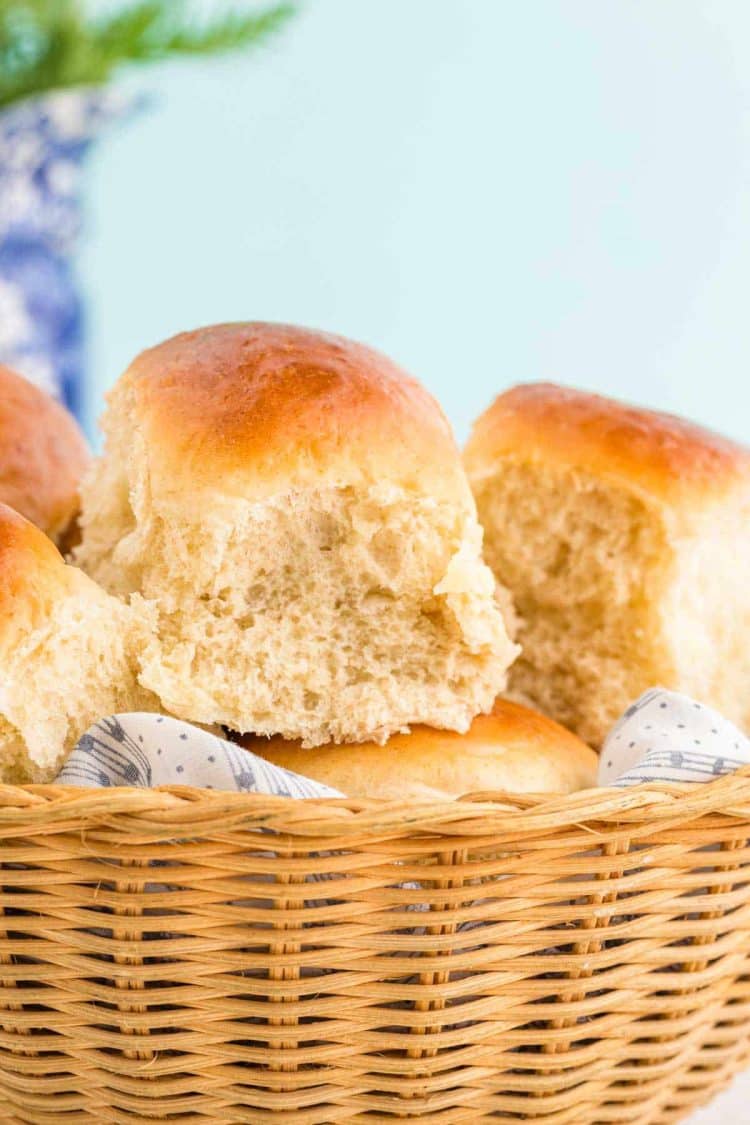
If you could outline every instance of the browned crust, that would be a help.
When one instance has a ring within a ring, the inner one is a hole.
[[[632,406],[602,396],[548,383],[519,385],[500,395],[476,422],[464,455],[470,479],[476,484],[502,460],[556,465],[583,470],[597,476],[615,478],[669,503],[694,494],[719,494],[750,481],[750,450],[704,428],[675,416]]]
[[[128,369],[112,401],[124,393],[146,435],[152,472],[176,491],[219,484],[230,495],[236,482],[242,495],[260,495],[297,485],[353,484],[383,480],[425,493],[468,501],[469,492],[451,429],[438,404],[421,385],[378,352],[344,338],[287,325],[263,323],[222,324],[181,334],[139,355]]]
[[[0,623],[0,651],[24,630],[30,628],[40,616],[45,614],[54,600],[65,593],[68,585],[68,569],[54,544],[43,532],[8,506],[0,503],[0,604],[2,608]]]
[[[63,532],[74,518],[78,508],[78,486],[89,459],[85,440],[72,416],[48,395],[6,367],[0,365],[0,500],[18,511],[48,534],[54,537]]]
[[[425,786],[451,797],[478,790],[503,789],[516,792],[551,791],[567,792],[595,784],[597,761],[595,752],[570,731],[536,711],[507,700],[497,700],[491,714],[477,717],[466,734],[415,726],[410,733],[393,735],[384,746],[371,743],[302,749],[298,742],[247,735],[236,738],[240,745],[279,765],[328,784],[349,796],[377,797],[384,796],[418,797]]]

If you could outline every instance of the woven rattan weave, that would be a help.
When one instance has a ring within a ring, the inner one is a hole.
[[[321,1123],[532,1121],[550,1125],[675,1123],[719,1089],[749,1059],[750,1025],[750,769],[703,786],[592,790],[561,799],[488,797],[424,806],[343,800],[304,801],[183,789],[155,790],[0,787],[0,1111],[3,1123],[151,1122],[311,1125]]]

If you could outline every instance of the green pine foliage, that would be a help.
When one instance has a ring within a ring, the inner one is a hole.
[[[141,64],[179,57],[212,55],[253,46],[280,28],[292,14],[296,5],[286,2],[250,12],[233,9],[213,19],[198,19],[187,0],[138,0],[118,7],[97,18],[88,12],[82,0],[0,0],[0,106],[47,89],[105,83],[117,67],[128,63]]]

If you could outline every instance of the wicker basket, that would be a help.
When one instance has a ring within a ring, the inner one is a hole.
[[[706,1100],[745,1064],[750,1043],[750,768],[703,786],[594,790],[559,799],[479,795],[459,802],[413,806],[347,800],[305,801],[193,790],[85,790],[56,787],[0,788],[2,888],[0,931],[0,1114],[3,1122],[283,1122],[287,1125],[408,1119],[450,1123],[504,1120],[563,1125],[675,1122]]]

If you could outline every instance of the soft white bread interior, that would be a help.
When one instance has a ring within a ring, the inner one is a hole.
[[[0,502],[7,504],[39,527],[59,544],[73,525],[78,508],[78,487],[89,460],[85,439],[72,416],[46,393],[6,367],[0,364]]]
[[[750,713],[750,451],[681,419],[567,388],[540,384],[519,386],[501,395],[476,423],[464,456],[485,534],[485,554],[499,581],[509,587],[519,614],[522,655],[512,669],[511,688],[597,746],[616,717],[647,688],[658,683],[706,701],[747,729]]]
[[[123,596],[138,590],[157,610],[157,630],[141,664],[141,682],[160,697],[164,708],[184,719],[302,740],[309,746],[332,741],[382,740],[415,722],[464,731],[477,713],[490,709],[516,653],[494,595],[494,579],[481,558],[481,533],[473,500],[448,422],[428,392],[379,353],[338,337],[275,324],[229,324],[186,333],[140,355],[112,391],[103,421],[107,449],[83,485],[83,539],[75,560],[110,591]]]
[[[465,735],[418,726],[408,734],[393,735],[383,747],[373,743],[303,748],[298,743],[248,736],[239,739],[242,745],[275,764],[330,785],[347,796],[405,800],[449,800],[474,792],[506,791],[513,793],[567,793],[596,785],[597,759],[595,752],[572,733],[536,711],[506,700],[498,700],[491,714],[477,717]]]
[[[65,564],[56,547],[39,529],[0,503],[0,775],[4,782],[17,784],[50,780],[79,737],[95,720],[116,711],[154,709],[155,700],[137,684],[135,673],[135,653],[145,640],[147,625],[143,606],[130,607],[108,595],[79,570]]]

